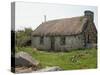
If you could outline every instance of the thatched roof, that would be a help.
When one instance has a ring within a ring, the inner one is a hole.
[[[78,17],[66,18],[61,19],[53,20],[45,22],[41,24],[33,31],[32,35],[34,35],[35,37],[35,35],[39,36],[43,36],[43,35],[47,36],[62,35],[72,35],[81,33],[83,31],[83,27],[86,22],[87,22],[87,18],[83,16]]]

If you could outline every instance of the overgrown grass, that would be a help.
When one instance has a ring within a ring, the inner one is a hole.
[[[16,52],[23,51],[28,52],[31,56],[32,54],[32,57],[39,61],[42,66],[42,67],[51,66],[58,66],[65,70],[80,69],[89,69],[96,68],[97,66],[97,49],[89,49],[79,50],[75,50],[68,52],[55,52],[41,51],[36,50],[29,47],[25,47],[21,48],[16,47]]]

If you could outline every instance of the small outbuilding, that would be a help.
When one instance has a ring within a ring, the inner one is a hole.
[[[33,31],[32,36],[32,47],[35,48],[43,50],[61,51],[65,51],[73,49],[77,49],[84,48],[97,43],[97,31],[95,25],[93,21],[94,21],[94,13],[91,11],[88,10],[84,12],[84,16],[81,16],[69,18],[56,19],[56,20],[47,21],[41,24]]]

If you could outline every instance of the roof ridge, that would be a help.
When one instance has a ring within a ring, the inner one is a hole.
[[[57,21],[66,19],[70,19],[82,17],[86,17],[84,16],[79,16],[75,17],[74,15],[74,17],[62,18],[49,20],[45,22],[42,23],[47,23],[53,21]]]

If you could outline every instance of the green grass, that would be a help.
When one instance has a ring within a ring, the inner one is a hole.
[[[89,49],[79,50],[75,50],[68,52],[55,52],[41,51],[35,50],[29,47],[24,47],[22,48],[16,48],[16,52],[23,51],[28,52],[31,56],[32,54],[32,57],[39,61],[42,66],[42,67],[51,66],[58,66],[65,70],[81,69],[89,69],[96,68],[97,66],[97,49]]]

